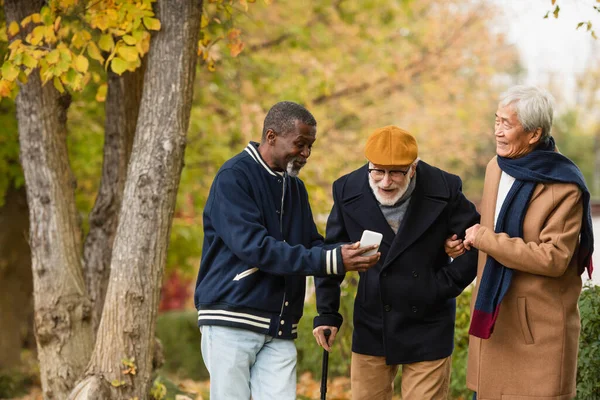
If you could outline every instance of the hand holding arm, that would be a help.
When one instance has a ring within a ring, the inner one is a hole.
[[[465,247],[462,239],[458,238],[458,234],[455,234],[447,238],[444,244],[444,250],[448,256],[454,259],[465,253]]]

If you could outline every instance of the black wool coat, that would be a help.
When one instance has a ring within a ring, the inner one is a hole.
[[[480,220],[474,205],[463,196],[460,178],[420,161],[417,166],[416,183],[406,214],[397,234],[390,228],[369,186],[367,164],[335,181],[333,185],[334,204],[327,223],[326,243],[359,241],[364,229],[383,233],[383,239],[379,249],[381,253],[380,261],[366,272],[361,273],[354,305],[354,325],[352,350],[357,353],[376,356],[385,356],[387,364],[403,364],[440,359],[451,355],[453,347],[456,298],[476,277],[477,252],[472,250],[452,261],[444,251],[444,240],[455,233],[464,238],[465,230]],[[315,278],[318,315],[314,322],[314,326],[341,324],[339,311],[341,277]]]

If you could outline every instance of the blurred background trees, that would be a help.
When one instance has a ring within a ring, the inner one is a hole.
[[[255,2],[239,1],[205,2],[198,46],[199,56],[185,157],[171,232],[160,306],[161,311],[193,309],[192,292],[201,254],[202,232],[202,211],[213,176],[224,161],[241,150],[249,140],[259,140],[266,110],[277,101],[290,100],[305,104],[318,120],[317,138],[310,161],[300,175],[308,187],[314,214],[322,233],[331,204],[330,189],[334,179],[364,163],[363,146],[366,137],[377,127],[394,124],[410,130],[418,139],[421,159],[461,176],[467,196],[477,203],[481,191],[485,166],[494,153],[492,126],[498,95],[504,88],[522,81],[525,73],[517,50],[494,25],[502,10],[491,2],[480,0],[367,0],[359,2],[329,0],[300,2],[289,0]],[[107,60],[118,40],[101,53],[104,65],[88,49],[90,80],[77,91],[64,84],[72,99],[67,111],[67,142],[71,168],[76,181],[75,202],[87,249],[93,248],[93,236],[105,232],[94,228],[109,223],[110,217],[102,211],[102,199],[116,194],[102,186],[111,170],[123,179],[126,169],[122,157],[111,161],[103,154],[111,128],[124,125],[102,86],[115,80],[123,89],[113,101],[138,101],[142,91],[122,82],[135,71],[118,76]],[[6,97],[0,101],[0,222],[4,228],[0,240],[0,281],[26,295],[2,296],[0,303],[0,325],[14,328],[0,330],[0,349],[31,344],[31,267],[27,250],[27,222],[14,101]],[[554,131],[559,147],[581,167],[596,197],[600,196],[600,126],[599,106],[600,65],[597,58],[579,78],[576,104],[559,108]],[[333,375],[348,373],[354,276],[348,276],[344,284],[345,323],[332,364]],[[307,368],[320,360],[320,354],[309,333],[314,312],[313,296],[310,290],[299,345],[302,367]],[[104,267],[87,270],[86,286],[102,300],[107,286],[107,265],[112,247],[112,234],[104,238],[108,254],[95,260]],[[196,320],[193,312],[161,315],[157,335],[177,343],[176,326],[189,327],[189,319]],[[187,353],[200,350],[196,345],[195,350],[166,352],[166,365],[174,365]],[[19,358],[13,354],[0,364],[0,372],[19,368]],[[456,395],[461,392],[461,355],[455,356]],[[7,56],[9,24],[3,24],[0,53]],[[85,265],[94,260],[93,251],[85,254]],[[15,303],[23,311],[14,316]],[[112,183],[121,189],[124,184],[123,180]],[[170,370],[190,369],[175,365]]]

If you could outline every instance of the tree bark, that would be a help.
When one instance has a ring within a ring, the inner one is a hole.
[[[127,72],[120,76],[112,72],[108,72],[108,91],[105,106],[105,138],[102,177],[98,195],[89,219],[90,229],[84,244],[84,272],[86,285],[92,305],[92,321],[93,333],[97,331],[100,322],[110,271],[110,265],[113,243],[118,223],[119,212],[121,207],[128,165],[135,132],[142,92],[145,61],[142,67],[133,72]]]
[[[28,220],[28,211],[26,201],[25,187],[18,189],[10,187],[5,196],[5,204],[0,210],[0,271],[0,325],[0,371],[9,371],[20,364],[20,352],[32,330],[33,312],[31,260],[29,246],[27,242]]]
[[[30,215],[29,242],[31,250],[34,293],[34,329],[37,342],[42,388],[45,399],[63,399],[67,397],[77,380],[85,370],[92,348],[91,313],[90,302],[86,295],[81,265],[81,232],[75,204],[74,191],[75,181],[69,165],[66,141],[66,114],[70,101],[69,96],[61,96],[51,83],[43,86],[38,72],[34,71],[29,77],[28,82],[21,86],[16,102],[19,131],[20,157],[25,177],[28,207]],[[4,0],[6,21],[20,21],[23,17],[39,11],[45,2],[41,0]]]
[[[150,388],[156,317],[167,247],[177,191],[183,164],[183,157],[190,114],[197,56],[196,52],[202,5],[201,0],[159,0],[156,4],[156,13],[162,24],[161,30],[152,38],[144,84],[144,90],[127,178],[111,262],[111,270],[104,308],[91,361],[84,379],[71,394],[71,399],[90,399],[105,398],[108,392],[111,398],[127,399],[132,398],[146,399]],[[134,365],[135,374],[122,372],[129,369],[121,360],[128,360]]]

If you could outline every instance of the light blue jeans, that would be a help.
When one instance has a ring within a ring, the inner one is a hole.
[[[203,358],[210,375],[210,400],[249,400],[252,396],[252,400],[294,400],[296,396],[296,371],[297,351],[293,340],[284,340],[242,329],[212,325],[201,327],[201,349]]]

